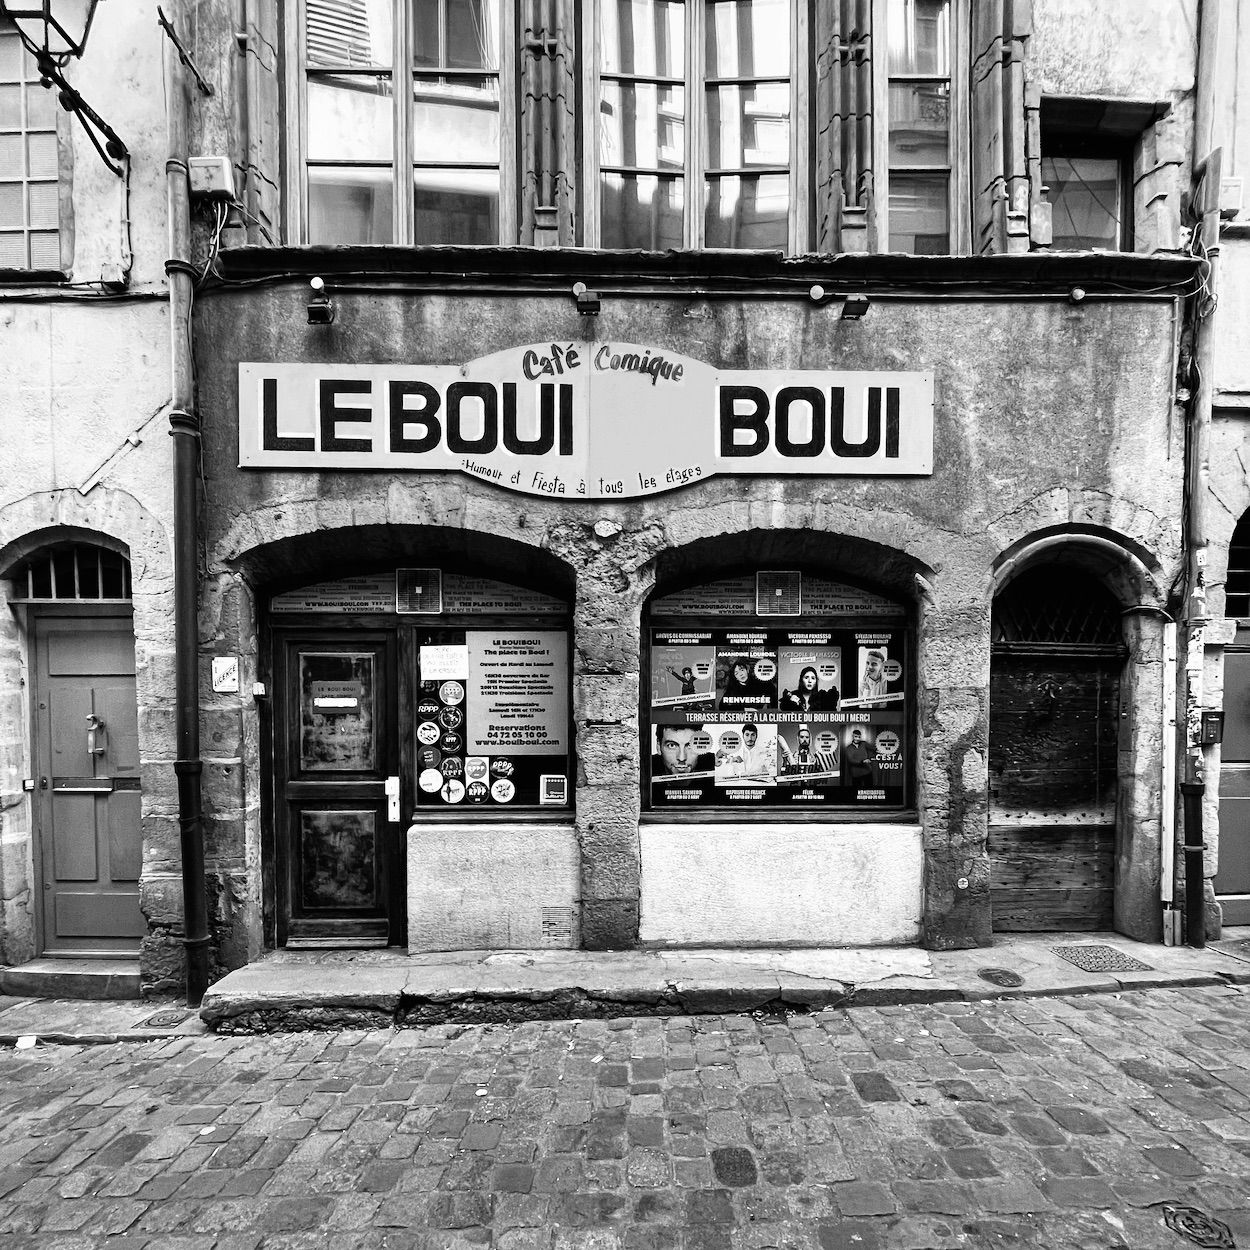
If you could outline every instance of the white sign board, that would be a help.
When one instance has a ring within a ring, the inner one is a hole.
[[[467,635],[469,670],[467,700],[466,751],[468,755],[507,756],[567,754],[568,707],[567,686],[567,635],[560,632],[534,631],[470,631]]]
[[[654,495],[717,475],[901,476],[933,473],[933,375],[911,371],[726,370],[658,348],[626,343],[568,343],[517,347],[459,365],[372,365],[329,363],[240,363],[239,370],[240,467],[292,470],[459,471],[524,494],[589,499],[633,498]]]

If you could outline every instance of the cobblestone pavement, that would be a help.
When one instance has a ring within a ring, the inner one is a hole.
[[[556,1022],[160,1041],[0,1052],[0,1245],[65,1248],[446,1247],[492,1245],[505,1250],[718,1250],[775,1247],[864,1250],[880,1247],[1190,1247],[1200,1217],[1168,1210],[1186,1206],[1224,1221],[1241,1247],[1250,1249],[1250,996],[1235,986],[1044,999],[863,1008],[781,1018],[711,1016]]]

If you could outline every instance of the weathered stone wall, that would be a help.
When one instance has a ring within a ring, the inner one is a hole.
[[[360,570],[342,551],[354,527],[368,527],[368,557],[384,567],[418,526],[432,562],[440,535],[487,534],[544,550],[575,570],[573,688],[577,762],[576,827],[581,853],[582,944],[590,949],[632,944],[640,933],[639,661],[643,605],[673,559],[717,573],[735,553],[740,566],[798,552],[807,566],[869,580],[912,606],[917,626],[917,803],[923,842],[922,936],[933,947],[990,941],[986,820],[989,624],[995,562],[1039,535],[1096,538],[1146,569],[1152,587],[1167,587],[1179,566],[1182,428],[1171,405],[1173,304],[1166,300],[882,302],[861,323],[843,322],[804,299],[608,298],[597,319],[578,318],[569,297],[334,292],[338,318],[331,327],[309,327],[305,314],[306,286],[278,283],[269,288],[214,294],[200,302],[196,336],[205,419],[210,594],[201,633],[206,654],[243,654],[245,671],[264,672],[269,660],[238,618],[226,626],[222,587],[245,569],[257,606],[267,594],[263,570],[279,568],[286,586]],[[460,475],[241,471],[237,467],[238,361],[457,362],[530,341],[584,342],[640,341],[730,368],[930,369],[936,376],[935,472],[929,478],[712,479],[659,497],[622,503],[527,498]],[[256,755],[232,749],[222,756],[240,766],[208,788],[219,862],[240,873],[242,950],[257,941],[259,890]],[[1130,793],[1127,819],[1157,851],[1158,811]],[[293,538],[320,533],[328,554],[281,562]],[[777,875],[803,873],[802,857],[779,846]],[[1134,754],[1134,767],[1157,769],[1158,738]],[[243,698],[241,737],[254,739],[258,713]],[[1143,702],[1143,718],[1157,714],[1157,700]]]

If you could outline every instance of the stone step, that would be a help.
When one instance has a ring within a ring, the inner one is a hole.
[[[139,964],[137,959],[40,958],[18,966],[0,966],[0,994],[15,997],[54,999],[127,1000],[140,998]]]

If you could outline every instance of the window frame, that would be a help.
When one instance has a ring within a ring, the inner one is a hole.
[[[1052,222],[1052,248],[1062,250],[1053,240],[1059,232],[1054,228],[1058,215],[1055,211],[1058,201],[1052,198],[1052,188],[1045,176],[1045,164],[1049,159],[1090,159],[1111,162],[1115,164],[1117,209],[1115,246],[1108,248],[1086,246],[1073,250],[1109,253],[1130,253],[1134,251],[1133,141],[1118,136],[1044,127],[1042,131],[1039,175],[1046,188],[1046,201],[1051,206]]]
[[[950,0],[950,75],[898,75],[898,81],[937,80],[948,79],[950,99],[949,172],[947,199],[950,255],[969,255],[972,247],[971,122],[971,38],[969,0]],[[889,70],[889,0],[872,0],[872,28],[875,52],[872,59],[872,91],[874,182],[874,200],[876,235],[874,251],[879,254],[890,253],[890,185],[892,169],[890,163],[889,91],[892,79]],[[899,167],[899,173],[932,171],[940,167]]]
[[[413,26],[408,0],[392,0],[393,37],[389,77],[392,84],[393,135],[390,169],[393,177],[392,242],[393,246],[439,246],[446,240],[416,242],[415,235],[415,150],[413,116],[415,82],[424,74],[414,73]],[[304,245],[309,245],[308,113],[307,0],[297,0],[292,6],[284,6],[283,49],[287,71],[284,77],[285,200],[288,236]],[[499,63],[495,72],[499,85],[499,237],[490,243],[464,246],[505,246],[517,243],[518,221],[519,154],[517,139],[517,95],[520,70],[515,0],[500,0]],[[324,66],[313,71],[334,72]]]
[[[810,248],[814,209],[816,173],[812,140],[811,112],[815,104],[814,50],[812,46],[811,0],[789,0],[790,56],[789,72],[790,118],[786,255],[797,255]],[[683,209],[683,250],[749,251],[757,249],[707,248],[703,240],[708,166],[704,163],[705,102],[709,79],[705,72],[705,9],[710,0],[683,0],[687,62],[683,77],[685,100],[683,123],[686,139],[681,181],[686,192]],[[597,118],[601,84],[600,42],[602,6],[608,0],[593,0],[582,19],[578,49],[580,63],[588,69],[577,76],[582,94],[580,113],[582,128],[582,239],[584,247],[603,248],[600,188],[601,166]],[[769,74],[712,79],[723,83],[772,78]],[[612,75],[621,78],[649,79],[647,75]],[[743,176],[755,176],[744,167]]]

